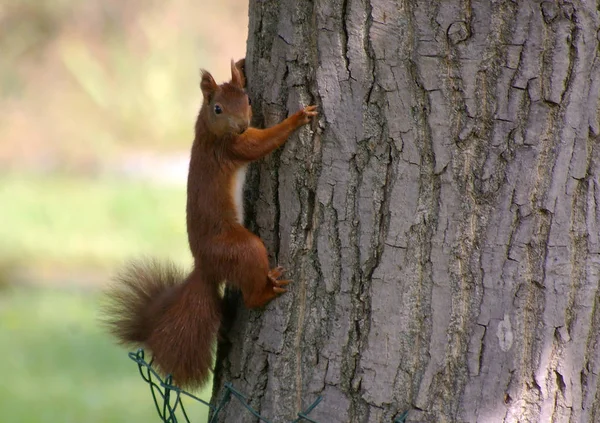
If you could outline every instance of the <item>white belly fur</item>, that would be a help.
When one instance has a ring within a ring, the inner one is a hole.
[[[235,176],[234,187],[233,186],[234,192],[234,202],[236,210],[238,222],[243,225],[244,223],[244,213],[243,194],[245,179],[246,178],[247,166],[242,166],[237,172]]]

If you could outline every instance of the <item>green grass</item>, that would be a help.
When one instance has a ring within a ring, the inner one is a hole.
[[[11,287],[0,290],[0,373],[2,377],[0,384],[0,422],[41,423],[159,422],[148,387],[138,374],[136,365],[127,356],[127,351],[114,345],[111,339],[103,333],[98,323],[98,295],[89,292],[17,287]],[[187,403],[193,423],[206,421],[207,409],[204,405]],[[210,390],[206,389],[200,396],[205,399],[210,397]]]
[[[116,422],[159,422],[148,386],[142,381],[135,364],[127,357],[127,350],[119,347],[102,330],[99,319],[99,297],[97,287],[83,285],[90,281],[73,276],[79,274],[100,275],[99,280],[108,281],[103,275],[113,271],[125,260],[143,255],[172,260],[189,266],[189,255],[185,230],[185,191],[183,187],[157,186],[131,180],[79,178],[55,175],[0,174],[0,336],[0,421],[25,423]],[[192,422],[205,422],[207,411],[204,405],[187,403]],[[26,285],[16,285],[14,271],[24,270],[29,278]],[[59,282],[64,288],[48,287],[51,282]],[[65,279],[78,282],[79,286],[64,284]],[[208,388],[201,396],[208,399],[210,393]],[[53,277],[43,281],[49,273]]]
[[[111,179],[76,178],[64,176],[50,175],[37,176],[8,174],[0,176],[0,260],[21,267],[35,269],[41,274],[46,268],[51,271],[81,269],[88,271],[111,269],[129,258],[148,256],[173,260],[182,264],[189,264],[190,260],[185,229],[185,187],[150,185],[140,181]]]

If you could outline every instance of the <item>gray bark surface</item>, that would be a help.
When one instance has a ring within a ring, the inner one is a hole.
[[[309,416],[317,422],[390,422],[409,409],[408,422],[600,422],[600,312],[598,292],[600,273],[600,15],[598,2],[526,1],[251,0],[247,71],[255,115],[260,125],[271,126],[304,105],[319,104],[319,123],[295,133],[283,148],[253,168],[249,181],[248,223],[265,241],[275,263],[285,266],[293,283],[288,292],[259,312],[240,308],[220,350],[215,379],[217,396],[226,380],[251,397],[250,404],[273,422],[291,421],[321,394],[325,399]],[[232,403],[220,421],[249,422],[257,420]]]

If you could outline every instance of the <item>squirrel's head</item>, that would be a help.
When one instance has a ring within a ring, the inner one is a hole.
[[[201,112],[210,132],[220,137],[227,135],[235,135],[243,133],[249,126],[252,115],[249,98],[244,89],[245,79],[233,61],[231,63],[231,71],[232,77],[230,82],[218,85],[210,73],[204,70],[202,71],[201,88],[204,96],[204,100]]]

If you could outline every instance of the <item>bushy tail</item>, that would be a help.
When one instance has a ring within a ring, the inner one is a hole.
[[[172,375],[175,384],[189,388],[203,385],[210,376],[214,355],[214,343],[221,319],[220,298],[217,285],[204,280],[197,270],[192,271],[186,278],[173,264],[160,264],[155,261],[133,262],[119,275],[116,281],[106,293],[107,301],[104,308],[105,320],[110,332],[118,339],[121,344],[140,346],[148,349],[153,353],[154,363],[161,373]]]

